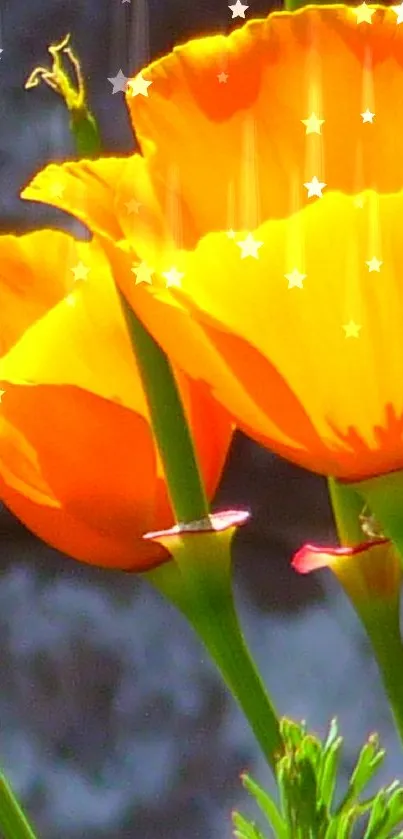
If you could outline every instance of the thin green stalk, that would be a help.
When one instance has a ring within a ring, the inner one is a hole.
[[[173,560],[145,573],[150,582],[175,604],[196,631],[218,667],[224,680],[243,710],[270,765],[274,769],[276,757],[282,747],[277,716],[247,649],[237,618],[232,595],[230,542],[234,530],[221,533],[208,532],[190,533],[178,538],[179,550],[173,552]],[[151,426],[163,465],[169,493],[176,519],[182,525],[208,518],[210,510],[191,434],[172,367],[167,356],[142,324],[117,286],[119,297],[149,408]],[[87,155],[97,151],[98,134],[90,131],[85,137]],[[73,126],[77,148],[80,153],[80,136]],[[83,81],[78,59],[76,59],[78,78]],[[85,96],[83,84],[80,93]]]
[[[274,772],[277,759],[283,754],[278,717],[248,650],[238,621],[233,598],[230,571],[231,566],[230,535],[228,531],[223,533],[204,533],[185,535],[179,548],[175,552],[175,565],[168,563],[153,570],[146,575],[156,588],[171,600],[187,619],[202,640],[226,683],[245,715],[268,763]]]
[[[4,775],[0,773],[0,831],[4,839],[36,839],[36,835],[30,825],[13,792]]]
[[[130,337],[149,406],[152,428],[163,463],[171,500],[178,522],[187,523],[205,518],[209,513],[209,506],[199,468],[193,443],[176,382],[169,359],[145,328],[129,305],[123,294],[119,291],[120,298]]]
[[[360,607],[360,617],[367,631],[383,682],[398,733],[403,746],[403,647],[400,633],[398,608],[392,612],[389,605],[379,602],[369,604],[367,615],[364,608]]]
[[[403,479],[402,473],[393,473],[356,484],[345,484],[330,478],[328,482],[329,492],[340,541],[345,546],[356,546],[367,539],[360,526],[359,516],[366,502],[378,521],[386,530],[401,558],[403,546],[403,535],[401,511],[401,490]],[[399,589],[382,597],[380,593],[366,600],[354,595],[354,586],[346,591],[367,633],[380,673],[400,739],[403,745],[403,647],[400,630],[399,615],[399,605],[400,593]]]

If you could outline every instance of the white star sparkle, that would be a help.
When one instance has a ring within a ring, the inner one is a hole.
[[[228,7],[232,12],[232,19],[239,17],[245,18],[245,12],[249,7],[248,5],[244,5],[239,1],[241,0],[236,0],[236,3],[233,5],[229,5]]]
[[[113,85],[112,94],[119,92],[125,92],[127,88],[128,78],[124,75],[122,70],[120,69],[115,77],[108,77],[108,81]]]
[[[372,112],[367,108],[365,112],[361,113],[361,116],[363,120],[363,123],[373,123],[373,118],[375,117],[375,113]]]
[[[257,259],[259,255],[258,254],[258,250],[263,244],[263,242],[259,242],[255,240],[251,234],[249,233],[245,240],[235,243],[242,249],[241,258],[243,259],[249,256],[251,256]]]
[[[134,97],[140,95],[148,97],[148,88],[153,82],[145,80],[140,72],[134,79],[130,79],[127,84],[127,88],[130,95]]]
[[[328,185],[325,183],[319,182],[317,177],[315,175],[310,182],[304,183],[304,187],[308,190],[308,198],[316,196],[318,197],[322,197],[322,190]]]

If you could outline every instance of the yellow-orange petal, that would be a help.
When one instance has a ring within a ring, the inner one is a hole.
[[[156,469],[155,452],[147,421],[133,412],[72,386],[16,386],[8,383],[1,405],[0,430],[0,497],[13,513],[34,533],[52,546],[77,559],[94,564],[131,570],[142,570],[168,558],[168,553],[157,546],[150,547],[142,538],[144,532],[155,525],[154,500]],[[170,525],[171,517],[167,497],[164,511],[159,510],[160,522]]]
[[[116,187],[127,166],[127,158],[108,157],[95,160],[82,160],[49,165],[39,172],[21,192],[21,198],[50,204],[75,216],[92,230],[107,235],[114,239],[121,239],[122,231],[114,210],[114,195]]]
[[[167,186],[156,178],[152,184],[147,164],[138,153],[124,158],[103,158],[93,161],[84,160],[48,165],[37,174],[21,193],[21,198],[50,204],[75,216],[93,232],[113,241],[124,240],[127,247],[133,248],[133,259],[138,262],[144,260],[152,263],[161,250],[176,247],[175,225],[169,223],[169,215],[167,211]],[[186,208],[181,205],[181,215],[189,227],[187,238],[194,238],[191,220],[186,214]]]
[[[205,380],[242,429],[278,453],[314,471],[347,479],[362,478],[402,467],[403,396],[400,384],[403,374],[403,302],[399,281],[399,266],[403,259],[400,219],[403,211],[403,193],[380,196],[367,190],[363,208],[357,208],[352,197],[331,191],[288,219],[268,221],[250,234],[243,230],[230,239],[225,233],[211,233],[203,238],[193,252],[177,251],[176,267],[183,275],[180,288],[164,288],[163,267],[150,286],[130,289],[133,305],[142,306],[141,315],[168,353],[190,374]],[[185,323],[186,310],[204,331],[204,342],[189,341],[190,325]],[[259,246],[256,255],[243,256],[243,247],[249,235]],[[368,263],[375,257],[382,263],[379,271],[370,271]],[[176,339],[180,320],[183,324],[181,341]],[[356,335],[350,333],[352,323],[357,327]],[[294,270],[299,273],[300,283],[295,282]]]
[[[331,188],[353,193],[370,187],[386,193],[402,188],[403,164],[399,141],[403,131],[403,30],[392,7],[375,6],[371,24],[358,24],[354,8],[344,5],[310,5],[296,12],[274,12],[266,19],[250,21],[227,36],[217,35],[194,39],[142,69],[142,77],[151,83],[146,96],[125,94],[134,129],[150,167],[151,177],[167,183],[174,173],[176,186],[200,236],[210,230],[255,228],[267,218],[279,218],[305,204],[306,195],[303,184],[315,175]],[[324,120],[320,136],[314,132],[308,134],[303,121],[313,114]],[[364,122],[361,114],[368,109],[377,115],[371,124]],[[218,77],[224,71],[228,78],[223,84]],[[185,241],[185,248],[195,244]]]
[[[148,418],[148,410],[115,286],[102,250],[95,241],[76,243],[80,264],[87,270],[85,279],[72,284],[71,292],[25,332],[21,338],[0,362],[0,378],[15,383],[51,384],[76,386],[129,408]]]
[[[18,236],[10,235],[0,236],[0,357],[23,335],[25,330],[65,296],[73,285],[73,276],[72,269],[78,262],[78,245],[75,239],[67,234],[56,230],[48,229]]]
[[[399,592],[402,580],[402,569],[398,554],[392,542],[385,540],[378,540],[351,547],[332,548],[310,545],[303,546],[294,556],[292,562],[294,569],[303,574],[326,567],[330,568],[335,574],[346,591],[354,602],[361,603],[370,602],[376,599],[386,600],[395,599]]]

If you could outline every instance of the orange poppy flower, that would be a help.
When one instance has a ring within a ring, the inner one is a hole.
[[[19,237],[0,236],[1,275],[0,282],[1,355],[0,360],[0,499],[30,530],[54,547],[84,562],[130,570],[145,570],[169,559],[170,554],[162,545],[142,539],[146,532],[170,527],[174,521],[161,464],[152,435],[147,405],[113,279],[105,256],[95,243],[79,242],[61,232],[47,230]],[[205,385],[191,382],[178,372],[178,379],[210,498],[215,491],[230,442],[231,428],[226,412],[211,400]]]
[[[49,166],[34,179],[22,197],[52,203],[78,216],[103,239],[116,279],[138,315],[173,359],[192,377],[204,380],[243,430],[276,452],[311,470],[355,481],[403,467],[403,398],[401,384],[403,369],[403,306],[398,270],[403,257],[399,222],[403,209],[403,157],[399,149],[403,123],[403,13],[399,7],[365,6],[308,6],[295,13],[275,12],[265,20],[252,20],[226,37],[219,35],[194,40],[148,66],[128,85],[127,102],[143,155]]]

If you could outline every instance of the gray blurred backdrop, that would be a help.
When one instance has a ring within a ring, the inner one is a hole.
[[[271,781],[250,730],[190,629],[170,605],[157,596],[140,577],[88,568],[43,545],[0,507],[0,545],[2,565],[0,584],[0,761],[43,839],[127,839],[231,839],[230,810],[235,807],[254,813],[239,783],[240,770],[249,769],[262,783]],[[367,643],[352,609],[328,571],[302,578],[289,569],[290,556],[305,540],[334,544],[335,537],[324,481],[274,457],[237,434],[216,504],[246,506],[252,510],[251,522],[238,533],[234,554],[238,600],[245,633],[280,712],[301,719],[323,734],[331,717],[337,715],[347,740],[343,768],[348,773],[358,744],[374,729],[379,730],[389,755],[381,777],[385,783],[403,772],[387,705]],[[66,114],[56,95],[45,88],[25,92],[23,85],[34,65],[48,63],[47,46],[70,32],[85,69],[92,106],[99,119],[107,152],[130,153],[134,144],[121,93],[114,96],[108,79],[121,69],[126,75],[183,40],[204,32],[225,31],[243,22],[232,18],[225,0],[134,0],[124,4],[117,0],[1,0],[0,119],[0,216],[3,233],[53,225],[77,232],[80,228],[60,212],[19,201],[18,192],[37,169],[49,161],[74,156]],[[265,15],[272,7],[267,0],[249,0],[248,17]]]

